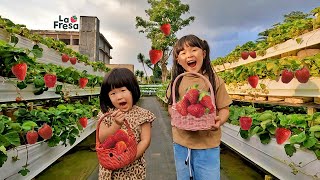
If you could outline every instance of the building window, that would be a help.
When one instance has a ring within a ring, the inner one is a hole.
[[[73,41],[72,45],[79,45],[79,39],[73,39]]]
[[[58,39],[63,42],[67,45],[70,45],[70,39]]]

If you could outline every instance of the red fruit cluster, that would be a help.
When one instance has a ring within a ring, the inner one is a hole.
[[[88,78],[80,78],[79,80],[79,84],[80,88],[84,88],[88,82]]]
[[[52,129],[49,125],[45,123],[38,131],[38,133],[40,136],[41,137],[46,140],[46,139],[50,139],[52,137],[53,133]]]
[[[44,81],[46,86],[49,88],[51,88],[55,86],[57,79],[56,75],[52,74],[46,74],[44,77]]]
[[[36,143],[38,139],[38,135],[37,131],[31,130],[32,131],[28,131],[26,135],[27,143],[30,144],[35,144]]]
[[[168,23],[161,25],[160,29],[167,37],[170,33],[171,29],[171,25]]]
[[[62,54],[61,58],[62,60],[62,62],[66,62],[69,61],[69,56],[66,54]]]
[[[163,52],[162,50],[152,49],[149,51],[149,56],[152,64],[156,64],[162,57],[163,56]]]
[[[127,147],[126,143],[123,141],[119,141],[115,144],[116,152],[118,155],[121,154],[126,151]]]
[[[75,65],[77,61],[77,58],[75,57],[71,57],[70,60],[71,64]]]
[[[289,129],[283,128],[277,128],[275,132],[275,134],[276,140],[278,144],[283,144],[284,142],[288,140],[291,135],[291,131]]]
[[[295,71],[295,76],[300,83],[304,83],[308,82],[310,75],[310,73],[308,69],[304,67],[303,68]]]
[[[244,117],[240,117],[239,122],[240,122],[240,126],[242,130],[249,130],[252,124],[252,118],[250,117],[242,116]]]
[[[201,92],[197,89],[193,87],[191,87],[179,102],[178,101],[175,108],[182,116],[186,116],[189,114],[193,116],[198,118],[202,116],[207,113],[211,114],[212,113],[213,113],[215,109],[212,102],[211,97],[208,92]]]
[[[295,71],[296,72],[293,72],[287,69],[283,70],[281,76],[281,80],[282,82],[287,84],[287,83],[291,82],[291,81],[294,77],[295,76],[300,83],[307,83],[310,77],[310,73],[309,70],[305,67],[304,67],[300,69]]]
[[[77,58],[75,57],[70,57],[66,54],[62,54],[61,58],[62,60],[62,62],[68,62],[70,59],[71,64],[75,65],[77,62]]]
[[[258,84],[259,78],[257,75],[252,75],[254,76],[249,76],[248,79],[248,81],[252,88],[256,88]]]
[[[241,58],[244,60],[246,60],[250,55],[252,58],[256,58],[256,52],[254,51],[249,51],[251,52],[245,51],[244,50],[241,54]]]
[[[129,137],[128,133],[124,130],[122,129],[120,129],[116,131],[116,133],[110,136],[101,144],[103,148],[108,149],[115,148],[118,155],[122,153],[127,149],[127,145],[129,141]]]
[[[86,128],[88,122],[88,118],[84,117],[81,117],[79,120],[80,125],[84,128]]]
[[[17,64],[14,64],[16,65],[12,66],[11,70],[14,75],[20,80],[23,81],[25,79],[27,70],[27,64],[25,63],[21,63]]]

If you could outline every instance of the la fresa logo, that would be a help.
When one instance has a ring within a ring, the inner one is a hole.
[[[67,17],[63,18],[60,14],[59,17],[58,21],[54,21],[54,29],[65,29],[65,30],[69,29],[73,29],[78,30],[79,28],[78,20],[77,16],[74,15],[70,17]]]

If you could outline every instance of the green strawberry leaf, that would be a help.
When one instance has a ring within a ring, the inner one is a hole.
[[[9,132],[3,136],[8,140],[9,143],[15,146],[19,146],[20,144],[20,140],[18,132],[14,131],[10,131],[12,132]]]
[[[306,148],[310,148],[315,145],[318,141],[315,137],[310,137],[305,141],[303,142],[303,146]]]
[[[1,168],[3,164],[7,161],[8,156],[6,155],[7,154],[2,151],[0,151],[0,168]]]
[[[34,127],[38,127],[38,126],[35,122],[31,121],[27,121],[22,124],[22,129],[24,129],[26,131],[32,130]]]
[[[301,132],[300,134],[296,134],[290,137],[290,139],[289,139],[291,144],[296,144],[301,143],[305,141],[307,137],[306,136],[305,131]]]
[[[291,157],[292,157],[295,152],[296,152],[296,147],[295,149],[294,145],[290,144],[287,144],[284,146],[286,154]]]
[[[262,144],[268,144],[271,140],[270,134],[268,133],[262,133],[264,134],[260,134],[259,137]]]
[[[25,81],[20,81],[18,82],[17,83],[17,87],[21,90],[26,88],[27,87],[27,83],[26,85]]]
[[[311,127],[310,127],[309,131],[313,132],[318,131],[320,131],[320,125],[316,125]]]
[[[242,130],[240,128],[240,136],[245,139],[248,139],[249,138],[249,134],[248,131]]]
[[[26,168],[21,169],[18,173],[19,173],[23,176],[26,176],[30,171]]]

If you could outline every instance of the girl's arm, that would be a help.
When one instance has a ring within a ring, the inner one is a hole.
[[[172,105],[168,105],[168,112],[170,117],[171,117],[172,109],[172,107],[171,109]]]
[[[116,123],[114,120],[111,125],[111,126],[108,127],[105,123],[102,122],[100,125],[99,130],[99,139],[100,143],[104,142],[106,138],[110,136],[111,135],[113,135],[117,130],[121,128],[121,125]]]
[[[141,125],[141,141],[138,143],[137,148],[137,152],[135,160],[141,157],[148,147],[149,147],[151,139],[151,123],[147,122]]]
[[[220,126],[224,124],[228,119],[229,117],[229,107],[227,107],[229,106],[225,107],[221,109],[218,111],[218,115],[220,118]]]
[[[228,120],[229,116],[229,108],[228,106],[223,108],[222,108],[218,110],[218,114],[215,120],[216,121],[214,126],[213,126],[211,130],[216,130]]]
[[[113,120],[111,126],[108,127],[105,123],[102,122],[100,125],[99,130],[99,140],[101,143],[104,142],[105,139],[111,135],[113,135],[116,131],[120,129],[124,122],[125,117],[123,111],[122,113],[119,109],[117,110],[111,114],[112,120]]]

